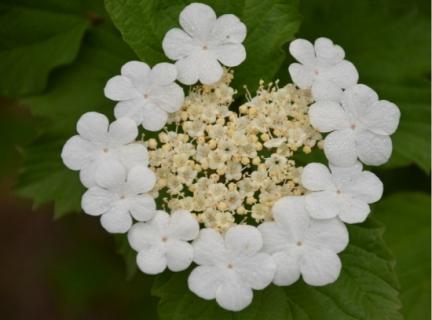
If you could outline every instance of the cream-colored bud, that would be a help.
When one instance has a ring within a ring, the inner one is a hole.
[[[267,133],[263,133],[263,135],[262,133],[260,137],[261,139],[261,140],[265,142],[269,140],[269,135]]]
[[[182,111],[184,112],[181,112],[181,118],[184,122],[185,121],[187,120],[189,115],[188,114],[186,111]]]
[[[263,145],[259,142],[258,141],[255,145],[255,148],[257,151],[261,151],[263,147]]]
[[[220,168],[218,169],[217,170],[217,174],[222,175],[226,174],[225,173],[225,168]]]
[[[255,117],[257,114],[257,109],[255,107],[251,107],[250,109],[249,107],[248,113],[249,117]]]
[[[147,145],[149,149],[156,149],[157,147],[157,143],[156,139],[152,138],[147,141]]]
[[[248,113],[248,109],[247,105],[241,105],[239,109],[240,113],[244,114]]]
[[[229,182],[228,189],[231,191],[233,191],[237,189],[237,185],[235,183],[231,182],[230,184]]]
[[[220,177],[218,174],[214,173],[210,175],[210,179],[215,182],[219,181]]]
[[[311,147],[309,146],[304,146],[303,148],[303,152],[307,154],[311,153]]]
[[[248,198],[247,196],[246,203],[250,205],[251,205],[255,203],[256,203],[256,199],[254,197],[250,196]]]
[[[224,118],[221,118],[217,119],[216,123],[219,125],[224,125],[225,123],[225,119]]]
[[[206,143],[205,142],[205,138],[203,136],[199,136],[197,139],[197,143],[200,144]]]
[[[261,163],[261,159],[259,157],[255,157],[252,162],[253,164],[257,166],[258,165]]]
[[[213,139],[211,139],[208,144],[211,149],[215,149],[217,146],[217,142]]]
[[[243,215],[247,213],[247,210],[243,207],[238,207],[236,210],[237,214]]]
[[[225,211],[227,208],[227,204],[224,202],[220,202],[217,204],[217,208],[222,211]]]
[[[202,170],[202,166],[199,164],[195,164],[194,166],[194,170],[198,172],[200,172]]]
[[[159,140],[163,143],[167,143],[169,139],[168,140],[168,136],[165,132],[161,132],[159,135]]]
[[[242,157],[241,159],[241,163],[244,165],[248,165],[250,163],[250,159],[247,157]]]

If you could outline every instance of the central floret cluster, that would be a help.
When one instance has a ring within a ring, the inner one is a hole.
[[[196,214],[198,221],[209,227],[224,231],[234,224],[251,218],[258,223],[272,218],[271,209],[275,201],[285,196],[303,194],[304,190],[300,184],[301,167],[296,167],[295,161],[291,159],[296,151],[309,153],[322,136],[310,125],[308,115],[308,106],[312,101],[308,90],[297,89],[292,84],[279,89],[277,86],[260,87],[257,96],[239,107],[239,114],[229,109],[235,92],[229,85],[233,74],[226,72],[223,78],[216,84],[209,86],[195,86],[186,98],[181,110],[171,115],[169,128],[158,134],[157,139],[147,140],[150,158],[150,166],[158,177],[154,190],[170,210],[188,210]]]
[[[152,68],[142,61],[130,61],[122,67],[121,74],[110,79],[105,88],[105,96],[117,102],[114,113],[116,120],[110,124],[106,116],[93,112],[86,113],[77,121],[77,134],[67,141],[62,152],[63,162],[72,170],[80,171],[80,179],[87,189],[82,199],[82,208],[88,214],[100,217],[102,225],[110,233],[127,233],[129,244],[137,253],[137,266],[145,273],[156,274],[168,269],[175,272],[187,269],[192,263],[196,264],[188,279],[189,289],[203,299],[215,299],[221,307],[234,311],[242,310],[252,302],[253,290],[262,290],[271,283],[284,286],[294,283],[301,277],[308,285],[321,286],[337,281],[343,265],[338,255],[348,246],[349,237],[345,223],[362,223],[370,213],[370,204],[380,200],[384,187],[376,175],[363,169],[363,165],[380,165],[389,160],[392,149],[391,134],[396,130],[400,115],[399,109],[391,102],[380,100],[375,92],[365,85],[357,84],[358,74],[353,64],[346,60],[344,50],[327,38],[318,38],[314,44],[299,38],[290,44],[290,53],[300,62],[291,64],[289,71],[294,83],[280,87],[278,82],[266,86],[261,82],[255,96],[248,93],[246,103],[234,101],[236,91],[230,87],[233,72],[223,67],[235,67],[245,59],[247,53],[242,43],[246,36],[246,26],[235,16],[228,14],[218,17],[208,5],[192,3],[181,12],[179,22],[183,29],[174,28],[166,34],[163,43],[165,54],[176,63],[159,63]],[[321,163],[308,163],[303,169],[295,160],[301,153],[308,154],[314,148],[321,148],[329,161],[328,167]],[[185,85],[193,85],[185,97],[183,89],[177,81]],[[137,141],[140,126],[146,130]]]

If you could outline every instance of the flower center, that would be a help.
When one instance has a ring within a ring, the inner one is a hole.
[[[234,267],[232,263],[229,263],[227,266],[228,269],[233,269],[233,267]]]
[[[166,236],[162,236],[164,237],[161,237],[162,242],[167,242],[168,241],[168,237]]]
[[[149,96],[146,92],[146,94],[144,94],[144,98],[147,99],[149,98]]]
[[[337,189],[336,192],[337,194],[341,194],[342,193],[341,190]]]
[[[109,151],[109,149],[107,148],[103,148],[103,150],[101,150],[105,153],[108,153]]]
[[[202,48],[202,50],[206,51],[207,49],[208,51],[208,46],[207,45],[203,45]]]
[[[296,245],[298,246],[302,246],[303,244],[303,242],[301,241],[297,241]]]
[[[356,129],[356,124],[351,124],[351,129],[354,129],[352,130]]]

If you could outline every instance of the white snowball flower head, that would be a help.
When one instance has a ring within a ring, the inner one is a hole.
[[[258,228],[262,234],[264,241],[264,251],[272,255],[275,261],[277,269],[273,282],[277,285],[284,286],[289,285],[297,281],[301,275],[307,284],[315,286],[324,286],[337,280],[341,270],[341,262],[337,254],[343,250],[348,244],[348,233],[344,224],[337,219],[318,220],[311,218],[305,208],[304,197],[283,197],[275,203],[272,209],[275,222],[264,222]]]
[[[132,118],[138,125],[141,124],[146,130],[153,131],[158,131],[164,127],[167,121],[168,113],[172,113],[179,110],[184,100],[184,93],[182,88],[174,82],[177,76],[177,71],[174,65],[167,63],[162,63],[155,65],[151,70],[148,65],[143,62],[137,61],[130,61],[121,67],[121,75],[111,78],[107,83],[104,90],[105,96],[115,101],[119,101],[115,108],[115,115],[117,119],[124,117]]]
[[[304,39],[298,39],[291,42],[289,49],[291,54],[299,63],[292,63],[289,67],[289,72],[294,83],[298,86],[303,89],[311,88],[315,101],[324,100],[333,100],[338,101],[344,89],[348,88],[357,83],[358,79],[358,73],[355,67],[351,62],[344,60],[345,52],[340,46],[336,45],[328,38],[318,38],[314,44]]]
[[[228,13],[217,18],[213,9],[207,5],[198,3],[192,3],[184,8],[180,15],[179,21],[183,30],[176,28],[170,30],[165,36],[162,43],[164,51],[168,58],[176,61],[176,65],[178,72],[178,80],[183,83],[189,85],[193,84],[199,81],[204,84],[211,84],[217,82],[223,76],[223,71],[222,64],[228,67],[233,67],[242,63],[246,57],[246,52],[242,43],[246,36],[246,26],[234,15]]]
[[[245,225],[239,225],[231,228],[223,236],[213,229],[202,229],[198,237],[193,243],[195,255],[194,260],[199,266],[195,268],[189,276],[188,283],[190,290],[202,298],[208,300],[215,299],[220,306],[230,311],[240,311],[251,303],[253,296],[252,289],[259,290],[263,289],[270,284],[275,274],[276,266],[271,256],[260,251],[263,245],[263,239],[256,227]]]
[[[375,91],[365,85],[359,84],[344,91],[340,103],[333,101],[319,101],[310,106],[309,115],[311,124],[320,132],[332,132],[325,137],[324,150],[327,157],[332,164],[340,166],[351,166],[359,159],[364,163],[370,165],[381,165],[389,160],[392,150],[392,142],[389,136],[394,133],[397,128],[400,117],[400,112],[397,106],[389,101],[379,100]]]
[[[188,241],[195,239],[199,231],[199,226],[196,220],[190,212],[181,210],[173,212],[171,215],[163,211],[158,211],[153,219],[147,223],[136,223],[130,230],[128,234],[128,239],[131,246],[134,250],[138,252],[137,259],[138,266],[142,272],[149,274],[157,274],[162,272],[167,268],[172,271],[181,271],[187,269],[192,262],[193,258],[193,250],[191,245]]]
[[[97,185],[92,187],[85,192],[82,198],[82,208],[88,215],[101,216],[101,224],[109,233],[124,233],[128,231],[132,225],[133,221],[132,217],[138,221],[146,221],[151,219],[156,213],[156,205],[154,200],[151,196],[147,194],[153,187],[156,181],[156,176],[148,167],[140,166],[133,167],[128,173],[123,166],[117,162],[111,161],[107,161],[102,163],[95,177]]]
[[[67,167],[73,170],[80,170],[80,176],[81,182],[87,187],[95,186],[95,173],[98,171],[99,165],[105,161],[117,160],[129,168],[139,164],[144,165],[148,165],[148,154],[145,146],[138,143],[134,143],[138,134],[138,130],[134,122],[129,119],[120,119],[109,124],[109,120],[105,115],[94,112],[88,112],[81,116],[77,123],[77,130],[78,134],[70,138],[65,144],[62,151],[61,156],[64,163]]]
[[[318,163],[310,163],[304,169],[302,175],[302,185],[311,192],[305,195],[306,208],[312,217],[318,219],[326,219],[333,218],[338,216],[341,220],[347,223],[360,223],[365,221],[370,211],[369,204],[378,201],[381,197],[383,193],[383,185],[376,175],[368,171],[362,171],[362,165],[359,163],[352,167],[340,167],[330,166],[331,172],[325,165]]]

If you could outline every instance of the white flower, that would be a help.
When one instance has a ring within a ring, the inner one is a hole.
[[[80,177],[81,181],[87,188],[95,185],[94,177],[98,167],[103,162],[107,160],[117,160],[125,165],[128,169],[136,165],[141,165],[146,166],[148,163],[148,154],[145,146],[138,143],[132,143],[138,135],[138,130],[134,122],[129,119],[120,119],[115,121],[110,124],[106,116],[102,114],[94,112],[88,112],[81,116],[77,123],[77,130],[78,134],[70,138],[65,144],[62,151],[61,156],[65,165],[72,170],[80,170]]]
[[[100,165],[100,169],[96,173],[95,178],[97,185],[92,187],[84,193],[81,204],[83,209],[88,215],[101,216],[101,224],[108,232],[115,233],[123,233],[128,231],[132,224],[132,217],[139,221],[146,221],[152,218],[156,212],[156,205],[154,199],[147,194],[153,187],[156,181],[156,176],[151,170],[143,166],[138,166],[133,168],[127,173],[126,168],[117,162],[107,161]]]
[[[325,139],[324,150],[327,157],[332,164],[340,166],[348,166],[353,165],[358,157],[364,163],[370,165],[380,165],[388,161],[390,157],[392,149],[392,143],[389,135],[394,133],[398,125],[400,116],[400,112],[396,105],[390,102],[383,100],[378,100],[378,96],[371,88],[360,84],[347,89],[342,95],[341,104],[330,101],[321,101],[317,102],[310,107],[309,114],[311,124],[321,132],[331,132]]]
[[[161,63],[156,65],[151,69],[147,64],[137,61],[131,61],[122,66],[121,71],[121,75],[111,78],[107,83],[104,90],[105,96],[114,101],[119,101],[115,108],[115,114],[116,118],[127,117],[133,119],[137,124],[141,124],[146,130],[153,131],[157,131],[164,127],[168,118],[168,113],[172,113],[179,110],[184,100],[184,93],[182,88],[174,82],[177,76],[177,72],[174,65],[167,63]]]
[[[339,216],[341,220],[347,223],[356,223],[363,222],[367,217],[370,212],[369,203],[373,203],[377,201],[381,198],[383,191],[383,185],[376,175],[368,171],[362,171],[362,165],[359,163],[352,167],[340,167],[330,166],[331,172],[325,165],[318,163],[310,163],[304,169],[302,175],[302,182],[303,186],[312,192],[305,195],[306,208],[312,217],[318,219],[326,219]]]
[[[339,46],[334,44],[330,39],[324,38],[319,38],[315,41],[314,45],[308,41],[303,39],[298,39],[291,42],[289,50],[292,55],[300,63],[294,63],[289,66],[289,72],[294,83],[299,87],[303,89],[311,88],[315,101],[322,100],[338,100],[343,90],[357,83],[358,79],[358,72],[351,62],[344,60],[345,54],[344,50]]]
[[[187,242],[196,238],[199,231],[199,226],[197,222],[190,212],[181,210],[182,211],[176,211],[170,215],[163,211],[158,211],[153,219],[147,223],[136,223],[130,230],[128,234],[128,239],[131,246],[137,253],[137,264],[141,271],[148,274],[157,274],[162,272],[167,268],[172,271],[181,271],[187,269],[193,259],[193,250],[191,244]]]
[[[199,81],[204,84],[211,84],[220,80],[223,74],[223,69],[220,63],[226,66],[231,67],[237,66],[245,60],[246,56],[245,47],[241,44],[246,36],[246,26],[235,16],[231,14],[226,14],[217,18],[215,13],[212,8],[207,5],[198,3],[192,3],[184,8],[180,15],[179,21],[183,30],[176,28],[170,30],[165,36],[162,43],[163,49],[168,58],[176,61],[176,65],[178,72],[178,80],[183,83],[189,85],[193,84]]]
[[[306,284],[317,286],[325,285],[333,282],[338,278],[341,268],[341,262],[337,254],[343,250],[348,244],[348,233],[344,224],[339,219],[316,220],[311,218],[305,208],[303,197],[284,197],[277,201],[272,209],[275,222],[265,222],[258,227],[263,236],[264,244],[264,251],[273,255],[277,268],[273,283],[282,286],[287,286],[297,281],[301,274]]]
[[[263,290],[272,280],[275,273],[275,265],[273,260],[268,254],[260,252],[263,244],[261,234],[255,227],[244,225],[238,225],[229,229],[223,238],[215,229],[202,229],[198,238],[193,242],[194,252],[194,260],[199,266],[194,269],[189,276],[188,283],[190,290],[202,298],[208,300],[215,299],[220,306],[228,310],[237,311],[244,309],[251,303],[253,296],[253,290]]]

